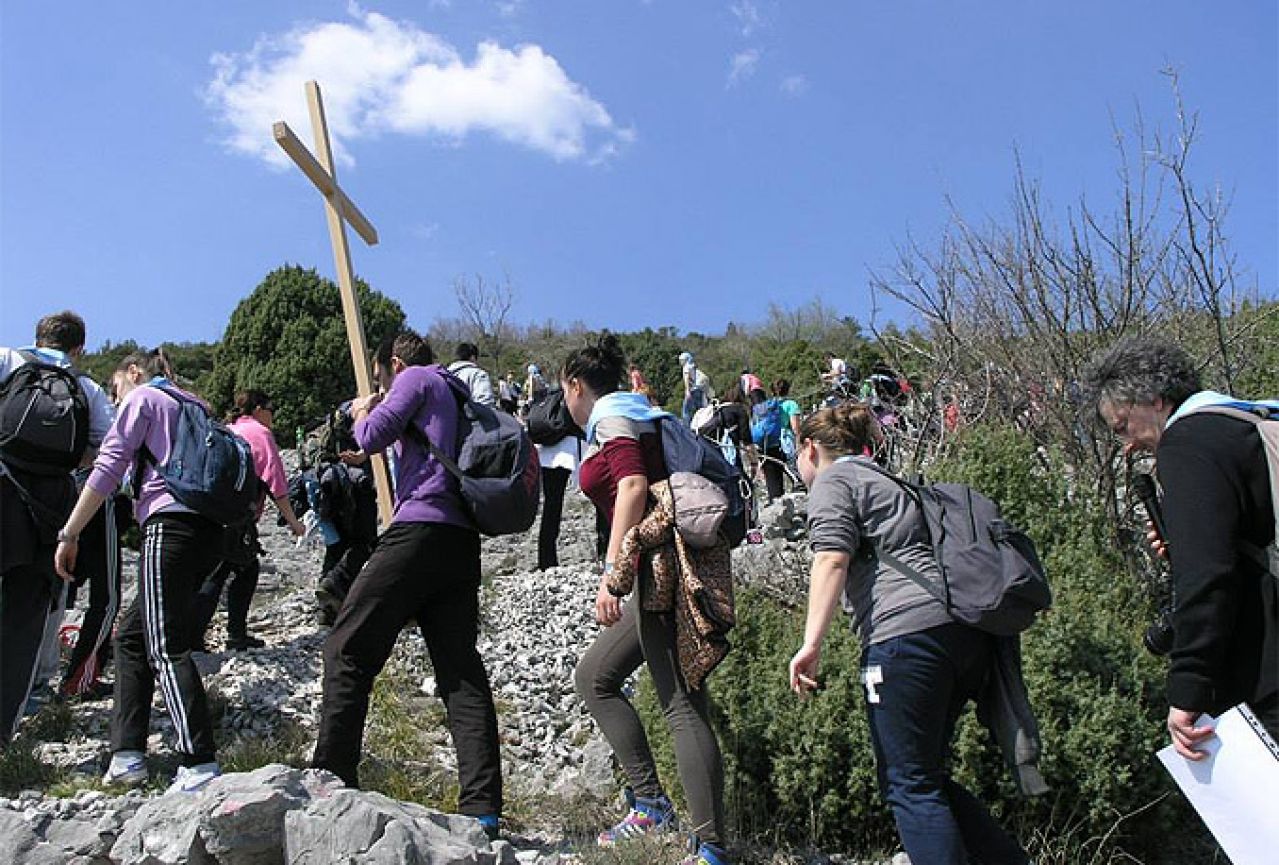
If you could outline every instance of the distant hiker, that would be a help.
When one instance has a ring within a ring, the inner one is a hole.
[[[129,355],[117,366],[116,393],[121,402],[114,422],[101,447],[90,476],[60,534],[55,560],[59,574],[68,580],[75,573],[79,538],[95,513],[132,472],[136,514],[143,536],[136,600],[123,614],[117,633],[115,701],[111,737],[112,757],[103,783],[141,784],[148,776],[145,758],[153,693],[158,683],[174,726],[175,748],[182,762],[171,790],[194,791],[220,773],[205,689],[191,655],[190,609],[197,587],[219,562],[224,528],[212,518],[178,502],[159,468],[168,466],[187,423],[187,403],[208,414],[208,407],[172,382],[172,372],[162,352],[154,351]]]
[[[542,498],[538,542],[538,571],[559,565],[557,546],[560,529],[565,493],[580,464],[584,434],[575,422],[568,410],[562,389],[550,390],[546,399],[531,408],[527,421],[528,432],[536,447],[540,463]]]
[[[631,392],[640,393],[648,393],[648,384],[642,372],[637,364],[633,362],[629,365],[629,380]]]
[[[755,389],[764,389],[763,381],[748,368],[743,369],[739,382],[741,394],[748,395]]]
[[[80,316],[68,311],[44,317],[37,325],[35,346],[19,350],[0,348],[0,749],[10,742],[31,692],[46,637],[56,632],[67,587],[53,571],[56,534],[74,502],[77,483],[73,476],[93,456],[111,422],[111,404],[99,386],[71,365],[84,349],[85,327]],[[107,613],[106,588],[115,573],[108,573],[105,540],[86,546],[85,578],[92,569],[104,571],[92,584],[99,595],[100,619]],[[86,648],[100,649],[100,628],[87,639]],[[96,684],[96,668],[89,677],[89,684]]]
[[[981,802],[951,778],[946,762],[957,721],[969,699],[978,696],[994,667],[998,637],[954,620],[941,600],[875,555],[881,549],[940,582],[926,525],[916,500],[901,486],[872,467],[866,452],[874,447],[878,426],[872,411],[860,404],[820,410],[801,425],[798,468],[809,491],[808,524],[813,554],[804,642],[789,664],[792,690],[803,695],[820,687],[819,668],[822,644],[841,598],[862,646],[862,668],[870,735],[881,793],[893,812],[901,842],[912,862],[960,865],[973,861],[1022,864],[1030,861],[1017,842],[998,825]]]
[[[428,448],[428,441],[456,460],[460,406],[457,392],[465,387],[443,367],[434,364],[430,344],[408,329],[380,348],[377,362],[389,387],[387,393],[353,399],[354,438],[366,454],[391,449],[396,453],[395,515],[351,588],[324,645],[324,678],[320,725],[312,766],[332,771],[349,786],[357,788],[364,727],[374,680],[383,668],[404,625],[415,619],[425,640],[457,754],[460,813],[476,817],[494,837],[502,807],[502,779],[496,714],[487,673],[476,647],[479,625],[480,539],[460,495],[459,484]]]
[[[531,363],[526,367],[526,377],[523,389],[523,413],[526,417],[530,408],[545,398],[548,391],[548,385],[538,365]]]
[[[230,428],[251,446],[255,472],[265,485],[253,520],[246,523],[242,534],[226,559],[207,577],[197,593],[193,610],[193,650],[203,650],[206,632],[227,581],[227,650],[238,651],[263,647],[265,642],[247,632],[247,617],[260,574],[258,533],[256,524],[262,513],[268,493],[275,506],[295,536],[301,537],[306,531],[295,515],[289,500],[283,461],[272,433],[275,404],[266,393],[258,389],[247,389],[236,393]]]
[[[502,410],[512,415],[517,415],[522,388],[515,378],[513,372],[508,372],[500,383],[499,398],[499,405]]]
[[[473,343],[463,342],[456,347],[455,361],[447,368],[467,385],[471,393],[471,398],[484,405],[498,405],[488,372],[478,366],[479,349]]]
[[[682,416],[685,424],[690,424],[693,416],[697,410],[708,404],[709,398],[708,390],[709,378],[698,367],[693,355],[687,351],[679,353],[678,359],[681,369],[681,379],[683,386]]]
[[[637,668],[646,662],[671,733],[698,846],[686,862],[726,863],[722,758],[710,721],[706,687],[691,687],[680,667],[674,599],[654,587],[654,554],[623,553],[629,532],[643,522],[650,510],[650,491],[664,485],[669,496],[668,473],[655,423],[666,413],[652,408],[643,396],[619,391],[627,368],[617,337],[607,334],[596,343],[570,353],[559,374],[573,420],[587,432],[588,447],[580,472],[582,490],[609,520],[608,542],[594,614],[603,630],[581,658],[575,673],[575,686],[617,756],[636,799],[625,819],[599,835],[598,844],[608,846],[650,833],[676,829],[675,807],[663,790],[643,726],[621,688]],[[622,604],[629,589],[613,584],[614,577],[635,577],[636,598]]]

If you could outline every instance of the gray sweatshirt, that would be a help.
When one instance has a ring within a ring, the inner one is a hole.
[[[865,457],[846,458],[824,470],[813,484],[808,501],[808,526],[813,552],[847,552],[851,558],[843,594],[843,605],[863,646],[923,630],[953,621],[940,602],[916,583],[879,561],[875,551],[882,548],[926,576],[941,581],[921,512],[912,498],[897,484],[872,469],[857,465],[869,461]]]

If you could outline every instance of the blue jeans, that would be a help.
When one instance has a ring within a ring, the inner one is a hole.
[[[994,821],[986,807],[951,779],[946,764],[955,725],[969,698],[977,696],[992,662],[993,636],[954,622],[874,644],[865,651],[863,670],[871,735],[881,793],[893,811],[900,839],[912,862],[918,865],[967,865],[971,860],[988,865],[1023,865],[1029,861],[1019,844]]]
[[[693,415],[696,411],[706,405],[705,392],[700,388],[693,388],[688,392],[683,401],[682,408],[683,421],[686,425],[690,423]]]

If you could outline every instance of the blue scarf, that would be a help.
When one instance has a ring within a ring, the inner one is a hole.
[[[668,413],[651,405],[646,395],[630,392],[617,391],[599,398],[594,405],[585,430],[588,443],[593,442],[596,425],[605,418],[621,416],[633,421],[656,421],[663,417],[674,417]]]
[[[1210,390],[1205,390],[1196,393],[1186,399],[1168,419],[1165,425],[1165,429],[1169,428],[1174,422],[1188,414],[1204,406],[1225,406],[1242,409],[1246,411],[1251,410],[1250,406],[1257,405],[1266,406],[1272,408],[1279,408],[1279,401],[1269,400],[1248,401]]]

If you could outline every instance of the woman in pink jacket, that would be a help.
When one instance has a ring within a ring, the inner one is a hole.
[[[227,591],[227,650],[238,651],[263,647],[265,642],[247,633],[247,616],[260,574],[258,537],[256,523],[251,523],[235,554],[230,555],[208,576],[195,598],[193,615],[194,621],[193,651],[204,650],[204,638],[225,584],[230,581]],[[288,498],[288,487],[283,462],[272,432],[274,405],[267,393],[257,389],[248,389],[236,393],[230,428],[251,446],[255,471],[262,482],[264,493],[258,504],[257,517],[261,517],[268,494],[295,536],[302,536],[306,531],[295,515]]]

